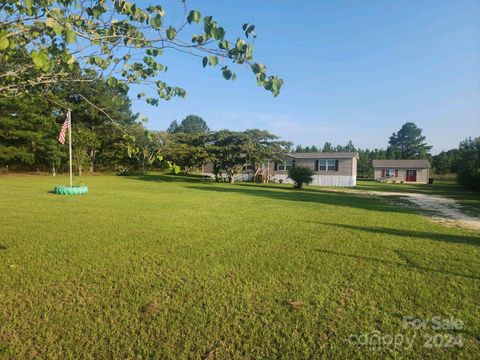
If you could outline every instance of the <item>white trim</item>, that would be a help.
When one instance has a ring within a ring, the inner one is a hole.
[[[395,177],[396,169],[392,168],[385,168],[385,177]],[[387,173],[388,171],[388,175]],[[393,175],[392,173],[393,171]]]
[[[293,159],[287,159],[289,160],[281,161],[277,161],[276,166],[277,164],[275,171],[286,171],[290,170],[287,168],[292,168],[293,166]]]
[[[317,167],[316,171],[323,171],[334,172],[338,171],[336,169],[337,160],[339,159],[317,159],[318,163],[318,169]],[[321,162],[324,161],[325,163],[325,169],[320,169],[321,165],[320,162]],[[333,162],[333,169],[331,169],[331,163],[329,166],[329,162]],[[330,166],[330,170],[329,168]]]

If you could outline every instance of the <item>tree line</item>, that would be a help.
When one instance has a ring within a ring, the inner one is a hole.
[[[430,161],[433,173],[441,175],[452,173],[457,174],[457,180],[460,185],[471,189],[480,190],[480,137],[472,138],[468,138],[460,142],[458,148],[443,151],[436,155],[431,155],[429,152],[432,147],[425,142],[426,138],[422,134],[422,129],[418,128],[417,125],[411,122],[406,122],[398,132],[392,134],[389,139],[387,149],[364,149],[356,148],[351,140],[345,145],[339,145],[333,146],[331,142],[326,142],[323,147],[297,145],[294,150],[296,152],[358,152],[359,156],[357,167],[358,176],[362,178],[373,178],[374,173],[373,166],[373,160],[398,159],[426,159]]]
[[[107,86],[103,80],[99,79],[94,83],[88,82],[65,88],[60,87],[46,97],[37,95],[6,99],[0,99],[0,105],[3,111],[0,115],[0,166],[9,170],[26,171],[50,171],[54,174],[67,169],[68,147],[58,142],[58,134],[65,117],[65,109],[70,108],[72,112],[73,150],[73,164],[77,173],[103,171],[125,174],[137,171],[145,172],[150,169],[169,169],[174,172],[183,171],[187,172],[211,162],[215,164],[215,172],[225,171],[231,180],[247,164],[254,164],[279,158],[290,149],[291,143],[280,139],[266,130],[252,129],[241,131],[222,130],[218,131],[211,131],[203,119],[195,115],[189,115],[179,123],[174,120],[165,131],[152,131],[147,129],[137,114],[131,111],[131,101],[123,87],[114,88]],[[77,94],[82,93],[88,93],[93,103]]]
[[[174,120],[165,131],[152,131],[147,129],[138,114],[133,113],[127,91],[122,86],[112,87],[99,77],[95,82],[77,83],[70,87],[58,86],[45,96],[38,94],[13,98],[0,98],[0,106],[3,110],[0,116],[0,167],[20,171],[50,171],[54,174],[67,168],[67,147],[58,143],[58,133],[65,118],[65,108],[72,109],[73,136],[73,162],[77,173],[99,171],[116,172],[124,174],[134,171],[144,172],[150,169],[170,169],[174,172],[184,171],[188,172],[210,162],[214,164],[214,172],[224,171],[231,180],[248,164],[256,164],[282,158],[282,154],[292,150],[292,144],[265,130],[253,129],[242,131],[221,130],[212,132],[203,119],[195,115],[189,115],[179,123]],[[429,154],[431,146],[427,144],[421,130],[413,123],[408,122],[390,137],[386,149],[358,149],[351,140],[345,145],[335,145],[327,141],[323,147],[298,145],[293,148],[294,152],[359,152],[357,171],[359,178],[373,178],[373,159],[427,159],[431,161],[433,174],[458,173],[458,183],[470,188],[478,188],[478,176],[480,165],[480,138],[468,139],[461,142],[458,148],[445,151],[433,156]],[[82,93],[88,93],[90,99],[83,98]]]
[[[432,147],[425,142],[426,138],[422,134],[422,129],[418,128],[417,125],[411,122],[406,122],[398,132],[392,134],[388,141],[388,145],[386,149],[366,149],[356,148],[351,140],[345,145],[339,145],[333,146],[331,142],[326,141],[323,147],[318,147],[314,145],[304,147],[300,145],[295,147],[295,152],[356,152],[360,155],[357,164],[357,172],[359,177],[364,178],[373,178],[374,173],[373,166],[373,160],[393,159],[431,159],[429,151]]]

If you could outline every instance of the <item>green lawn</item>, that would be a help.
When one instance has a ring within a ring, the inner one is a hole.
[[[344,359],[427,358],[480,358],[480,233],[432,223],[408,208],[387,200],[309,188],[302,192],[281,186],[203,183],[192,177],[152,175],[140,177],[95,176],[83,178],[91,190],[87,196],[58,196],[49,192],[55,185],[68,182],[66,177],[20,176],[0,177],[0,358],[152,358],[171,359],[194,358],[297,359],[314,358]],[[349,336],[374,333],[415,336],[412,351],[385,344],[380,350],[349,343]],[[401,329],[403,315],[426,319],[436,315],[445,318],[452,316],[465,322],[462,331]],[[424,349],[425,336],[436,333],[463,336],[463,347]]]

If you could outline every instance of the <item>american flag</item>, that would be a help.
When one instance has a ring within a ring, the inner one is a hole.
[[[63,144],[65,143],[65,139],[66,131],[67,130],[69,126],[69,122],[67,118],[63,124],[60,131],[58,139],[61,144]]]

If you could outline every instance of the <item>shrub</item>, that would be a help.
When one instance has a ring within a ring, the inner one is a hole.
[[[180,166],[176,165],[172,165],[170,168],[170,170],[171,174],[176,175],[178,175],[181,171],[181,170]]]
[[[314,173],[312,169],[302,166],[295,166],[297,167],[292,167],[288,172],[288,176],[293,180],[295,184],[295,188],[300,189],[302,188],[303,184],[310,184],[313,180],[313,175]]]
[[[480,191],[480,172],[470,171],[463,171],[458,174],[457,179],[458,184],[466,188],[471,190]]]

